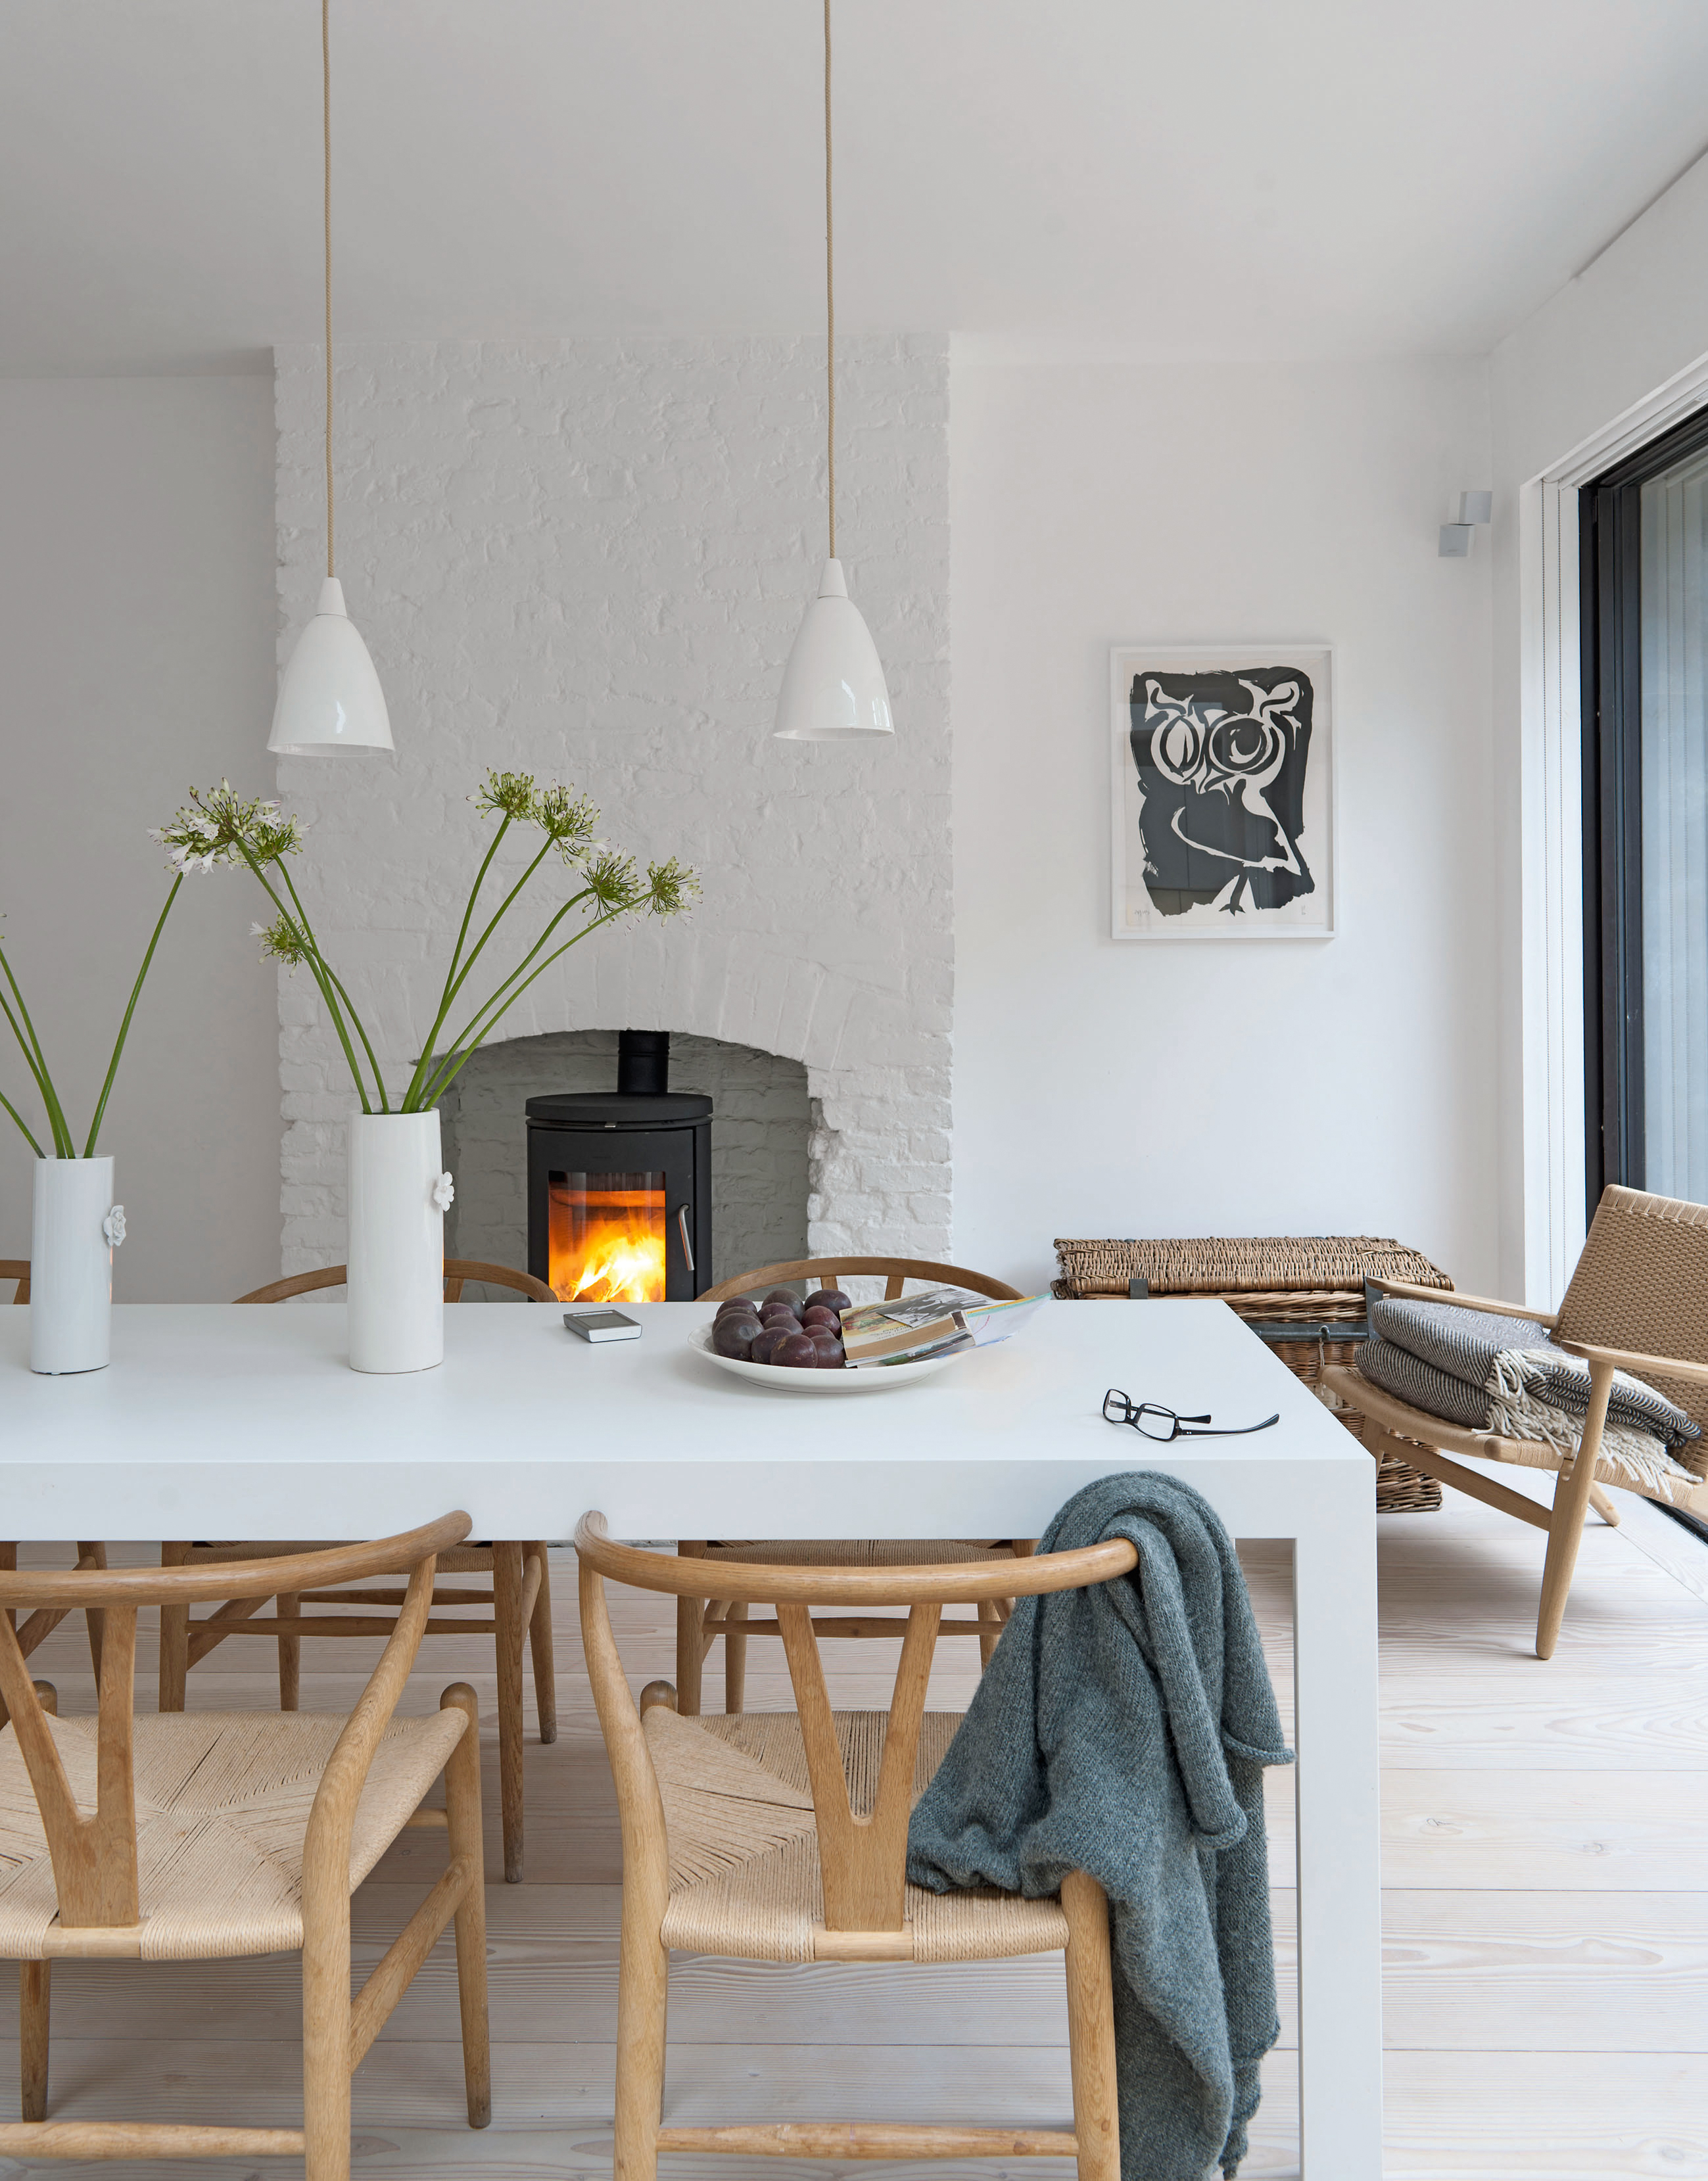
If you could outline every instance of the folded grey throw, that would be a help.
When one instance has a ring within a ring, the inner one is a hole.
[[[1359,1361],[1372,1360],[1385,1376],[1364,1373],[1407,1399],[1396,1377],[1446,1395],[1443,1376],[1472,1394],[1528,1396],[1580,1420],[1588,1415],[1591,1376],[1588,1363],[1556,1346],[1547,1329],[1528,1320],[1423,1301],[1384,1298],[1374,1303],[1369,1317],[1374,1336]],[[1701,1438],[1700,1429],[1685,1411],[1644,1383],[1622,1372],[1617,1373],[1607,1412],[1609,1423],[1650,1434],[1670,1449]],[[1484,1428],[1487,1402],[1480,1416],[1461,1395],[1447,1394],[1464,1413],[1462,1419],[1471,1428]],[[1418,1405],[1458,1422],[1462,1416],[1421,1400]],[[1410,1372],[1401,1356],[1425,1369]],[[1399,1356],[1379,1352],[1385,1348],[1400,1351]]]
[[[1140,1553],[1133,1574],[1093,1587],[1018,1601],[947,1755],[911,1817],[908,1877],[937,1892],[991,1885],[1034,1899],[1054,1894],[1068,1871],[1084,1870],[1103,1885],[1110,1902],[1122,2181],[1201,2181],[1218,2162],[1234,2174],[1259,2096],[1258,2064],[1278,2035],[1261,1768],[1290,1759],[1242,1575],[1226,1531],[1208,1503],[1189,1486],[1154,1471],[1107,1477],[1083,1489],[1059,1512],[1037,1549],[1047,1553],[1126,1537]]]

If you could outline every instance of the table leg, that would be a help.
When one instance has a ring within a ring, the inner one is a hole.
[[[1296,1731],[1301,2156],[1305,2181],[1372,2181],[1382,2173],[1381,1922],[1376,1589],[1374,1498],[1363,1479],[1356,1504],[1321,1506],[1309,1532],[1294,1540],[1294,1604]]]

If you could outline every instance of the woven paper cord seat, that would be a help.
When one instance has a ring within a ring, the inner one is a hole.
[[[138,1715],[133,1721],[138,1864],[142,1920],[131,1950],[144,1959],[205,1959],[295,1950],[302,1946],[301,1858],[309,1813],[327,1761],[346,1722],[343,1714],[193,1713]],[[47,1841],[13,1726],[0,1731],[0,1958],[36,1960],[55,1957],[58,1908]],[[350,1883],[353,1892],[398,1834],[445,1764],[465,1725],[458,1710],[392,1721],[379,1746],[358,1805],[351,1838]],[[47,1722],[72,1789],[85,1808],[96,1803],[97,1721],[91,1715]]]
[[[671,1949],[756,1960],[810,1963],[824,1915],[817,1835],[799,1720],[794,1714],[764,1713],[698,1719],[656,1705],[644,1717],[649,1749],[662,1795],[670,1852],[670,1896],[661,1935]],[[1067,1941],[1067,1923],[1059,1899],[1031,1900],[993,1891],[940,1896],[909,1885],[904,1912],[915,1961],[946,1963],[1063,1949]],[[834,1714],[855,1812],[869,1808],[875,1792],[887,1714],[880,1711]],[[929,1782],[960,1722],[959,1714],[926,1714],[915,1773],[915,1798]]]

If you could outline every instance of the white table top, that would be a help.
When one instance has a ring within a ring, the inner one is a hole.
[[[1310,1509],[1345,1516],[1370,1497],[1370,1459],[1285,1367],[1219,1303],[1171,1301],[1136,1305],[1047,1305],[1011,1339],[903,1388],[841,1400],[754,1387],[688,1348],[688,1333],[710,1316],[706,1303],[635,1306],[641,1339],[591,1346],[565,1331],[556,1308],[470,1304],[446,1310],[446,1359],[438,1370],[405,1376],[363,1376],[347,1368],[343,1306],[130,1306],[114,1308],[111,1367],[80,1377],[39,1378],[28,1371],[28,1311],[0,1310],[0,1531],[14,1540],[179,1536],[332,1537],[386,1534],[462,1506],[481,1536],[567,1538],[585,1509],[600,1507],[619,1537],[1036,1534],[1070,1494],[1096,1477],[1141,1466],[1164,1468],[1202,1488],[1241,1536],[1295,1536]],[[1106,1387],[1236,1424],[1280,1411],[1280,1424],[1252,1438],[1155,1444],[1101,1420]]]

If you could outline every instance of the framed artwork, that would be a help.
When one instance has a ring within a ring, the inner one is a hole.
[[[1208,647],[1119,646],[1111,649],[1112,926],[1115,938],[1324,938],[1335,936],[1335,812],[1331,652],[1323,645],[1256,644]]]

